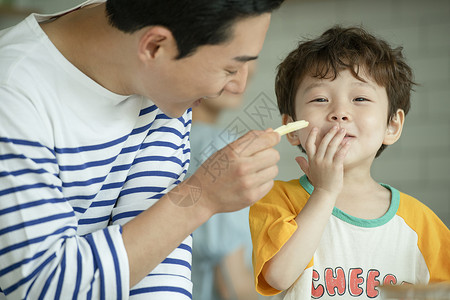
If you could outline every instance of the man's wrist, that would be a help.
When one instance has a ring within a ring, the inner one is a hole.
[[[211,209],[211,205],[207,205],[207,197],[205,188],[202,185],[201,181],[194,174],[178,185],[176,187],[166,194],[166,198],[174,205],[179,208],[186,209],[186,212],[190,211],[190,214],[200,222],[203,223],[207,221],[215,212]]]

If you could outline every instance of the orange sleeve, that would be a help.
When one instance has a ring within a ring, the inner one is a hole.
[[[287,182],[276,181],[271,191],[262,199],[256,203],[250,208],[249,219],[251,233],[253,246],[253,264],[256,290],[261,294],[267,296],[277,294],[281,292],[268,284],[261,273],[265,263],[269,261],[281,248],[289,239],[296,230],[297,225],[294,219],[306,203],[309,195],[300,185],[297,179]]]
[[[414,198],[405,194],[401,193],[400,200],[400,205],[397,214],[404,219],[408,226],[418,234],[418,246],[424,258],[430,273],[430,282],[437,282],[450,281],[450,231],[442,221],[438,218],[434,212],[425,205]]]

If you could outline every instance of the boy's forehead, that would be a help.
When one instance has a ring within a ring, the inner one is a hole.
[[[333,72],[329,72],[325,74],[315,74],[311,72],[306,74],[299,79],[297,90],[301,90],[305,93],[315,88],[319,88],[324,86],[328,83],[333,81],[343,76],[351,76],[350,83],[351,86],[356,87],[370,88],[371,89],[376,90],[376,88],[381,86],[377,84],[375,80],[367,73],[365,68],[360,68],[353,73],[349,68],[343,68],[335,74]]]

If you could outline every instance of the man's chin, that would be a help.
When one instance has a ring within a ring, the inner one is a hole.
[[[201,98],[197,100],[193,103],[192,107],[196,107],[199,106],[202,102],[203,98]]]
[[[189,108],[189,107],[182,109],[184,108],[180,108],[176,107],[171,109],[169,108],[162,108],[158,107],[166,116],[176,119],[182,117]],[[194,104],[191,106],[194,107]]]

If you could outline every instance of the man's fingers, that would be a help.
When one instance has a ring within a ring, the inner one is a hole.
[[[272,148],[268,148],[256,153],[250,157],[245,161],[248,166],[246,170],[247,173],[255,173],[265,169],[274,165],[280,160],[280,156],[278,151]]]
[[[264,184],[269,181],[273,181],[273,180],[278,174],[278,167],[277,165],[273,165],[269,167],[262,170],[255,174],[256,180],[255,186],[260,186]]]
[[[265,183],[259,187],[260,195],[256,198],[260,198],[257,201],[262,198],[267,194],[269,193],[269,192],[272,188],[274,184],[274,181],[272,180]]]
[[[281,139],[279,134],[273,131],[251,131],[246,134],[240,138],[229,145],[236,155],[243,157],[250,156],[264,149],[271,148],[278,144]]]
[[[249,194],[247,206],[251,205],[255,203],[265,196],[272,189],[274,182],[274,180],[268,180],[263,183],[257,187],[251,190],[250,194]]]

